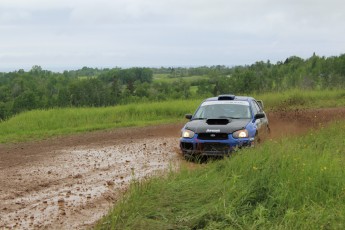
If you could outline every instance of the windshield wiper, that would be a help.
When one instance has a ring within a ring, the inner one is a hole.
[[[208,118],[204,118],[198,117],[200,118],[194,118],[191,120],[206,120]]]
[[[234,117],[225,116],[221,116],[217,118],[220,119],[240,119],[242,118]]]

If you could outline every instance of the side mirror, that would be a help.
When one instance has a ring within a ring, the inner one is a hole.
[[[255,115],[254,118],[255,120],[260,119],[265,117],[265,114],[263,113],[259,113]]]
[[[186,113],[185,118],[191,120],[193,115],[191,114],[187,114]]]

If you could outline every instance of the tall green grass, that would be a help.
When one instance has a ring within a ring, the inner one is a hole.
[[[184,114],[193,112],[204,98],[199,99],[181,100],[176,100],[161,102],[133,104],[112,107],[92,108],[70,108],[42,110],[38,110],[22,113],[6,121],[0,122],[0,143],[25,141],[35,139],[40,139],[53,136],[82,132],[132,126],[140,126],[184,121]],[[299,108],[316,108],[345,106],[345,90],[327,91],[302,91],[294,90],[281,93],[270,93],[254,95],[255,98],[260,99],[264,101],[266,111],[284,108],[284,109]]]
[[[193,112],[197,107],[201,100],[189,100],[187,101],[173,101],[150,103],[134,104],[100,108],[69,108],[31,111],[20,114],[6,121],[0,123],[0,143],[24,141],[28,140],[48,137],[52,136],[97,130],[101,130],[121,127],[140,126],[175,122],[183,120],[184,114]]]
[[[345,122],[338,122],[327,128],[299,137],[289,138],[277,141],[268,141],[257,148],[242,150],[230,158],[200,166],[198,170],[190,170],[185,167],[178,173],[171,173],[164,178],[155,178],[143,183],[135,182],[123,200],[119,202],[110,214],[101,220],[95,229],[345,229],[345,155]]]
[[[265,107],[271,110],[284,108],[288,109],[293,108],[319,108],[336,107],[345,106],[345,90],[304,90],[296,89],[277,93],[278,92],[273,93],[255,94],[253,95],[256,99],[264,101]]]

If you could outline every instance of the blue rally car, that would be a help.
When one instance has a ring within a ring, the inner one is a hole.
[[[228,95],[219,95],[221,96],[209,98],[203,101],[194,114],[187,114],[186,118],[190,120],[181,130],[180,147],[184,156],[187,158],[198,155],[205,156],[224,156],[229,154],[239,148],[252,146],[259,141],[261,135],[269,132],[269,125],[267,117],[263,109],[263,105],[262,101],[258,101],[251,97]]]

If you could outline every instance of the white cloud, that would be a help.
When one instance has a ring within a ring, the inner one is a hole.
[[[1,13],[0,16],[0,22],[5,23],[3,24],[12,23],[24,22],[31,19],[31,15],[30,12],[17,10],[16,11],[6,12]]]
[[[48,66],[67,66],[100,65],[104,66],[127,65],[148,65],[155,66],[164,65],[233,64],[248,64],[261,59],[281,60],[291,55],[310,56],[314,51],[321,55],[337,55],[345,52],[345,32],[342,24],[345,20],[345,2],[338,0],[302,0],[284,1],[264,0],[260,1],[254,0],[117,0],[73,0],[1,0],[0,5],[0,69],[10,65],[16,68],[27,65],[44,63]]]

